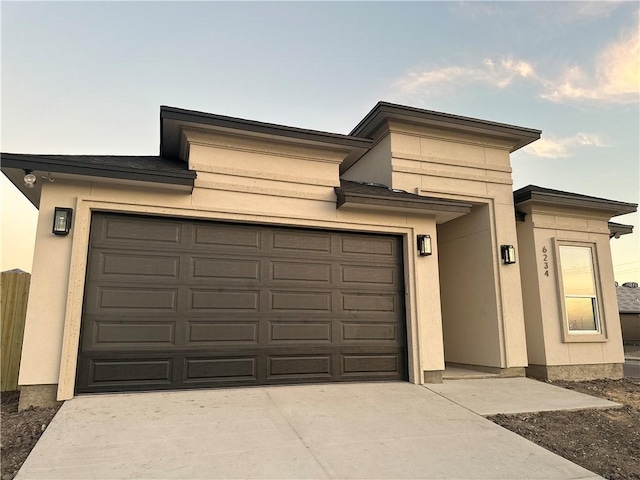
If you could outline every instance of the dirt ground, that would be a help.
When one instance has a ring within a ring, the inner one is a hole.
[[[619,409],[546,412],[532,414],[498,415],[488,418],[496,423],[553,452],[577,464],[610,480],[640,480],[640,379],[627,378],[622,380],[601,380],[586,382],[549,382],[557,386],[600,397],[623,404]]]
[[[57,411],[59,406],[52,408],[31,408],[18,413],[19,392],[1,392],[1,435],[0,448],[1,480],[8,480],[13,479],[19,469]]]
[[[623,409],[585,410],[569,412],[546,412],[534,414],[499,415],[488,418],[494,422],[610,480],[640,480],[640,378],[619,380],[603,380],[587,382],[552,382],[555,385],[607,399],[623,404]],[[1,406],[1,480],[11,480],[17,472],[59,408],[32,408],[18,413],[18,392],[3,392]]]

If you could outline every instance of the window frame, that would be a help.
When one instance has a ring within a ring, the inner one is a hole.
[[[555,267],[556,273],[562,331],[562,339],[564,343],[581,342],[602,342],[607,341],[606,326],[606,322],[603,305],[599,265],[597,253],[597,246],[595,242],[590,242],[560,239],[554,237],[553,244],[556,262]],[[584,248],[589,250],[591,258],[591,264],[595,290],[595,295],[565,295],[561,256],[559,248],[563,246]],[[595,299],[595,304],[596,325],[599,329],[594,331],[584,330],[570,330],[566,302],[566,297],[577,298],[591,298]]]

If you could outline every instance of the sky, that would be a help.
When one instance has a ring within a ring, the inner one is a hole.
[[[639,4],[635,2],[60,2],[1,2],[1,151],[17,153],[155,155],[159,149],[159,106],[165,105],[330,132],[348,133],[379,100],[543,130],[542,139],[512,154],[514,190],[529,184],[633,203],[640,202]],[[2,227],[1,268],[31,270],[37,212],[2,175]],[[640,225],[638,213],[614,218],[616,222],[634,225],[634,233],[611,242],[616,282],[640,281]]]

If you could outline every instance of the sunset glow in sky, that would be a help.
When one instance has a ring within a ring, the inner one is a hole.
[[[633,203],[640,202],[639,5],[635,2],[136,2],[5,2],[1,2],[2,90],[2,151],[18,153],[147,155],[158,154],[160,104],[335,133],[348,133],[379,100],[543,130],[542,139],[512,155],[514,190],[529,184]],[[37,212],[2,175],[2,270],[18,267],[30,272]],[[634,225],[634,233],[611,242],[617,282],[640,281],[640,227],[638,213],[614,218],[616,222]]]

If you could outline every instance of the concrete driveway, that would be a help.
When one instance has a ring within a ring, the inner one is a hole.
[[[522,479],[594,479],[600,477],[527,441],[426,388],[406,383],[360,383],[348,384],[314,385],[82,396],[65,403],[44,434],[18,475],[17,479],[46,478],[84,479],[183,478],[311,478]]]

